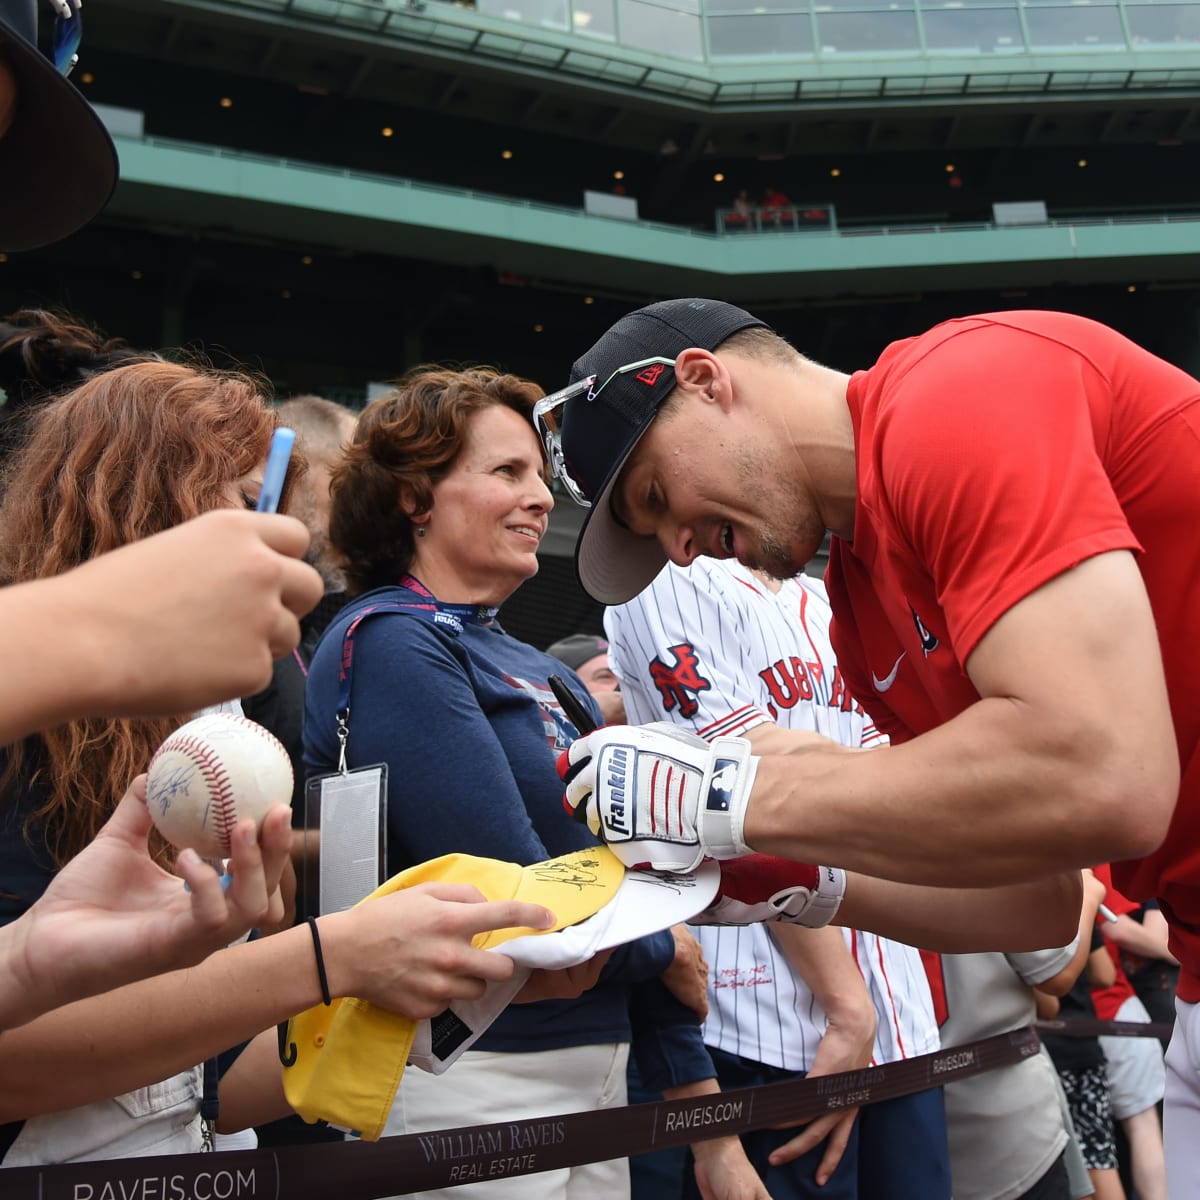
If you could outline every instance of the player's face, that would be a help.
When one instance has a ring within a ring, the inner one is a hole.
[[[686,397],[652,423],[628,461],[611,498],[615,515],[636,534],[656,537],[671,561],[684,566],[700,555],[736,559],[781,580],[796,575],[819,549],[826,529],[814,502],[798,481],[794,454],[776,438],[758,436],[758,429],[715,407]]]
[[[507,407],[493,405],[478,413],[472,420],[464,447],[450,471],[433,489],[433,503],[426,536],[417,540],[413,574],[431,586],[421,575],[422,565],[434,566],[438,580],[448,579],[460,596],[437,593],[443,600],[500,603],[538,570],[537,549],[546,530],[553,499],[543,477],[544,463],[536,435],[529,420]]]

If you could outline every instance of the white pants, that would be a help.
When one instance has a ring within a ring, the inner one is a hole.
[[[194,1153],[202,1148],[202,1127],[200,1117],[201,1071],[199,1067],[111,1099],[29,1118],[4,1159],[4,1168],[151,1155]]]
[[[1164,1132],[1168,1193],[1171,1200],[1196,1200],[1200,1195],[1200,1005],[1177,1000],[1175,1026],[1166,1056],[1166,1081],[1164,1115]]]
[[[410,1068],[404,1074],[384,1131],[385,1136],[512,1120],[528,1120],[550,1115],[624,1106],[627,1102],[626,1079],[628,1043],[585,1046],[522,1054],[467,1051],[443,1074],[435,1075]],[[415,1199],[485,1197],[489,1200],[628,1200],[630,1193],[628,1159],[621,1158],[574,1167],[482,1181],[429,1192],[403,1193]]]

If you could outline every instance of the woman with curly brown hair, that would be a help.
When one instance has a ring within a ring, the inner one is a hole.
[[[315,933],[305,928],[220,951],[191,971],[167,975],[59,1009],[0,1037],[0,1152],[5,1166],[201,1149],[198,1063],[318,1002],[325,984],[333,995],[356,995],[416,1017],[439,1011],[451,996],[480,994],[485,979],[508,977],[512,961],[469,948],[473,933],[518,922],[546,926],[541,907],[481,904],[465,889],[412,889],[412,893],[321,919],[327,980],[319,978],[314,962]],[[254,507],[275,419],[253,382],[243,377],[150,360],[101,374],[35,413],[24,446],[10,464],[0,516],[0,581],[6,584],[55,576],[89,559],[218,508]],[[166,733],[194,714],[182,712],[171,718],[75,720],[0,751],[0,924],[12,921],[36,901],[59,869],[92,839]],[[286,855],[290,840],[290,812],[281,806],[268,815],[262,838],[265,855]],[[263,924],[277,923],[283,915],[277,897]]]
[[[254,507],[275,419],[254,385],[245,377],[215,375],[164,362],[148,362],[101,374],[35,415],[27,444],[6,471],[0,515],[0,582],[6,584],[56,576],[98,555],[182,523],[193,516],[222,507]],[[83,719],[61,726],[9,751],[0,786],[6,794],[22,778],[43,797],[29,817],[43,826],[55,864],[61,866],[91,841],[132,778],[142,771],[162,739],[191,714],[143,720]]]

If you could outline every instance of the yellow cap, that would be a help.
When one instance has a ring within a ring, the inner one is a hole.
[[[283,1074],[285,1095],[291,1107],[310,1123],[320,1119],[358,1131],[366,1141],[380,1138],[417,1032],[417,1021],[354,998],[337,998],[330,1006],[317,1005],[292,1019],[287,1039],[296,1045],[296,1060]],[[543,905],[555,914],[556,924],[546,931],[519,927],[485,932],[473,939],[477,948],[492,948],[516,937],[556,932],[591,917],[617,895],[625,875],[623,864],[605,847],[599,846],[524,867],[516,864],[461,854],[449,855],[415,866],[389,879],[362,903],[417,884],[430,882],[471,883],[490,900],[514,899]]]

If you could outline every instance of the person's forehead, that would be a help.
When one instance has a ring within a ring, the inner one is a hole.
[[[482,449],[491,447],[501,441],[508,450],[518,445],[524,448],[527,444],[540,454],[540,444],[532,423],[515,410],[505,405],[491,404],[475,412],[467,422],[466,441]]]

